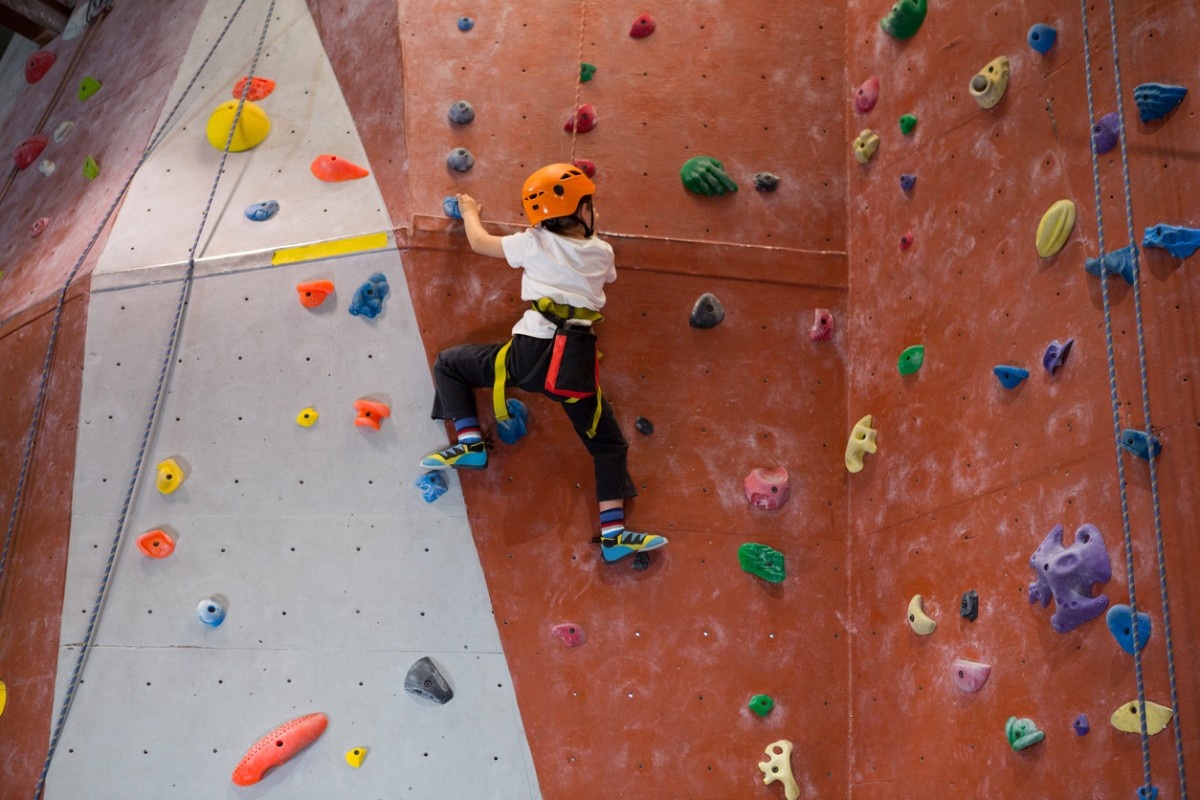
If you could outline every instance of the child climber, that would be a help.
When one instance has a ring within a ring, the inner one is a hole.
[[[594,182],[576,166],[558,163],[538,169],[525,182],[521,201],[532,228],[504,237],[488,234],[481,221],[481,204],[467,194],[457,196],[469,244],[477,254],[506,259],[512,268],[522,268],[521,297],[532,304],[512,329],[512,339],[508,344],[461,345],[439,353],[434,365],[435,398],[431,417],[454,422],[458,442],[428,455],[420,463],[426,469],[482,469],[487,466],[490,433],[485,441],[477,415],[474,387],[493,387],[498,421],[508,417],[502,391],[507,383],[544,395],[561,404],[593,460],[597,494],[602,558],[609,563],[668,544],[665,536],[627,532],[624,519],[625,498],[637,495],[626,467],[628,445],[615,418],[611,404],[599,394],[599,386],[563,388],[559,375],[595,380],[594,354],[562,359],[555,344],[581,336],[590,340],[590,329],[605,301],[604,286],[617,278],[612,247],[595,235]]]

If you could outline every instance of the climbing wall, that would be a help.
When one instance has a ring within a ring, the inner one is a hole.
[[[852,637],[850,778],[855,798],[936,797],[1134,797],[1143,784],[1140,734],[1115,731],[1109,717],[1138,697],[1133,657],[1119,648],[1101,616],[1060,634],[1050,624],[1057,607],[1029,604],[1030,558],[1054,526],[1063,525],[1067,547],[1084,524],[1096,525],[1111,563],[1112,580],[1081,591],[1129,604],[1117,459],[1127,482],[1137,605],[1152,618],[1153,634],[1142,655],[1146,699],[1171,706],[1148,463],[1115,448],[1101,284],[1083,266],[1100,252],[1093,188],[1083,31],[1078,4],[991,4],[964,15],[933,4],[917,35],[902,43],[880,29],[880,5],[854,1],[848,8],[849,331],[848,418],[873,415],[879,449],[849,487]],[[1200,690],[1196,680],[1197,594],[1187,581],[1200,556],[1192,531],[1200,417],[1195,395],[1197,276],[1191,264],[1160,249],[1142,249],[1140,281],[1152,417],[1163,451],[1157,466],[1184,750],[1194,782],[1200,762],[1195,729]],[[1179,56],[1200,31],[1200,18],[1190,2],[1161,2],[1122,11],[1117,24],[1137,243],[1156,222],[1196,227],[1194,143],[1198,127],[1191,95],[1164,121],[1141,123],[1132,89],[1145,82],[1194,86],[1195,66]],[[1108,279],[1120,428],[1144,429],[1133,289],[1118,276]],[[1117,110],[1107,4],[1089,6],[1096,116]],[[1106,251],[1128,246],[1119,147],[1099,158]],[[1079,216],[1063,250],[1043,259],[1035,247],[1039,222],[1052,203],[1073,200]],[[1172,726],[1148,739],[1153,782],[1162,798],[1181,798]],[[971,78],[1001,54],[1010,61],[1008,89],[995,107],[984,110],[970,93]],[[957,687],[957,658],[991,665],[990,678],[973,694]],[[1016,752],[1005,735],[1009,717],[1031,720],[1046,739]],[[865,128],[879,133],[879,150],[866,166],[849,157],[849,143]],[[920,636],[905,622],[911,598],[919,594],[937,630]],[[1038,22],[1057,29],[1057,41],[1044,56],[1026,44],[1027,31]],[[866,114],[853,110],[856,89],[874,75],[879,79],[879,103]],[[1075,340],[1066,362],[1051,375],[1041,363],[1049,343]],[[911,345],[925,345],[924,364],[915,374],[900,375],[898,357]],[[1007,390],[992,372],[998,364],[1028,369],[1028,380]],[[960,616],[961,597],[970,589],[980,596],[976,621]],[[1079,737],[1072,724],[1085,713],[1091,732]],[[908,136],[898,126],[905,113],[919,120]],[[900,188],[903,173],[918,178],[910,192]]]

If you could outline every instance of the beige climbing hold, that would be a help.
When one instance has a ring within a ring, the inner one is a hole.
[[[1111,723],[1117,730],[1129,733],[1141,734],[1141,725],[1137,700],[1133,700],[1117,708],[1112,715]],[[1145,705],[1146,726],[1148,735],[1154,735],[1160,733],[1170,721],[1173,715],[1171,708],[1146,700]]]
[[[853,150],[856,160],[861,164],[867,164],[872,158],[879,146],[879,137],[872,129],[864,129],[854,141],[853,146]]]
[[[790,761],[793,745],[790,740],[779,740],[767,746],[764,752],[770,757],[770,761],[758,763],[758,767],[764,774],[763,782],[768,785],[777,781],[783,781],[786,800],[798,800],[800,793],[799,787],[793,776]]]
[[[876,438],[877,432],[872,426],[872,415],[866,415],[855,424],[848,442],[844,459],[847,470],[852,473],[860,472],[864,467],[863,458],[865,454],[874,454],[877,450]]]
[[[356,747],[346,752],[345,757],[346,762],[352,767],[357,769],[362,766],[364,760],[367,753],[367,747]]]
[[[1008,84],[1010,71],[1008,58],[1004,56],[999,56],[990,62],[971,79],[970,86],[970,92],[982,109],[991,109],[999,103],[1006,90]]]
[[[156,485],[159,492],[165,495],[170,494],[177,490],[183,482],[185,477],[184,470],[173,458],[167,458],[157,465]]]
[[[1056,202],[1045,212],[1038,226],[1036,237],[1036,245],[1039,256],[1046,259],[1056,254],[1063,248],[1073,229],[1077,214],[1075,205],[1072,201],[1064,199]]]
[[[936,622],[925,613],[923,609],[923,600],[922,595],[918,594],[913,596],[908,605],[907,616],[909,624],[913,631],[920,635],[928,635],[934,632],[936,628]]]

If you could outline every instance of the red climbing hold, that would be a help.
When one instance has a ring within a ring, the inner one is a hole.
[[[29,84],[34,84],[41,80],[55,62],[56,58],[56,53],[48,51],[41,50],[32,54],[27,61],[25,67],[25,78]]]
[[[32,164],[41,154],[49,142],[47,135],[38,133],[30,137],[17,147],[14,153],[14,161],[18,169],[23,170]]]
[[[575,159],[572,164],[585,173],[587,177],[592,178],[595,176],[596,166],[594,162],[586,159]]]
[[[144,533],[136,539],[137,548],[146,556],[157,559],[166,558],[173,553],[175,545],[173,538],[160,528]]]
[[[655,30],[656,24],[653,18],[647,13],[643,13],[634,21],[630,30],[629,35],[634,38],[644,38],[650,36]]]
[[[369,171],[351,162],[334,155],[323,154],[317,157],[311,164],[311,171],[318,179],[328,182],[338,182],[363,178],[369,175]]]
[[[786,467],[780,465],[777,469],[756,468],[744,480],[744,490],[748,501],[755,507],[766,510],[776,510],[786,502],[790,494],[790,486],[788,473]]]
[[[250,88],[245,100],[256,102],[265,98],[271,94],[274,90],[276,85],[273,80],[256,76],[250,80]],[[235,85],[232,94],[235,99],[241,99],[248,76],[243,76]]]
[[[860,113],[866,113],[872,110],[875,106],[879,98],[880,84],[878,77],[872,76],[861,85],[857,91],[855,99],[855,109]]]
[[[232,774],[233,784],[240,786],[248,786],[260,782],[267,771],[284,763],[310,744],[323,733],[327,726],[327,717],[321,713],[312,713],[284,723],[257,741],[247,752]]]
[[[571,132],[586,133],[594,129],[598,121],[594,107],[590,104],[582,104],[578,108],[573,116],[569,117],[564,126],[564,131]]]
[[[900,250],[906,250],[911,247],[914,241],[914,234],[911,230],[900,236],[899,245]]]
[[[50,221],[49,217],[41,217],[32,224],[29,232],[30,238],[36,238],[44,232]]]
[[[833,337],[835,328],[834,319],[831,312],[827,309],[821,308],[816,308],[814,314],[814,322],[810,330],[810,340],[816,342],[827,341]]]

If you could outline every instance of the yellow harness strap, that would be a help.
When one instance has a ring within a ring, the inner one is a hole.
[[[503,422],[510,418],[507,408],[505,389],[507,381],[507,355],[512,343],[511,338],[497,353],[495,363],[495,378],[493,386],[493,409],[497,422]],[[532,304],[533,308],[544,315],[548,313],[563,320],[572,319],[584,319],[594,323],[601,321],[603,317],[599,312],[589,309],[575,307],[555,302],[548,298],[543,297]],[[590,439],[595,436],[602,410],[601,391],[598,385],[595,397],[595,407],[590,428],[586,433]],[[571,403],[577,402],[579,398],[568,398],[564,402]]]

